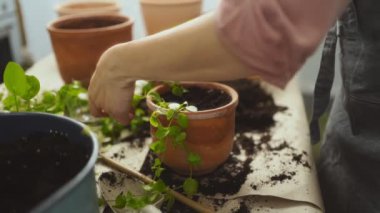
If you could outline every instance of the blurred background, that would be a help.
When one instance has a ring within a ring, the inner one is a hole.
[[[5,65],[9,60],[13,60],[24,65],[25,69],[35,62],[43,58],[52,53],[52,48],[48,33],[46,29],[47,24],[58,17],[55,9],[58,4],[68,2],[68,0],[0,0],[0,70],[3,70]],[[310,114],[313,90],[318,71],[322,48],[320,46],[314,54],[301,69],[298,75],[299,83],[304,99],[307,113]],[[144,23],[140,9],[139,0],[119,0],[118,3],[120,4],[122,13],[134,19],[135,22],[133,32],[133,38],[137,39],[146,35]],[[203,0],[202,11],[205,12],[213,10],[217,7],[219,0]],[[336,92],[338,87],[335,82],[332,94]],[[335,81],[341,81],[337,71]],[[336,64],[337,70],[339,70],[339,64]],[[112,0],[97,0],[100,1],[114,1]]]

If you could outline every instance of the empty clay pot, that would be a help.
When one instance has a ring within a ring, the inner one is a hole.
[[[94,14],[85,14],[81,15],[74,15],[61,17],[51,23],[48,27],[48,29],[61,76],[66,83],[69,83],[75,80],[81,81],[84,86],[88,86],[91,76],[95,69],[97,62],[104,51],[110,47],[116,44],[129,41],[132,39],[132,29],[133,21],[126,16],[114,14],[102,14],[98,15]]]
[[[226,104],[220,107],[203,111],[191,112],[183,112],[188,116],[189,122],[186,132],[187,136],[185,143],[189,151],[196,153],[201,156],[201,164],[191,170],[193,175],[200,175],[212,172],[220,165],[226,161],[232,150],[234,141],[235,125],[235,110],[238,103],[238,95],[236,91],[230,87],[219,83],[203,82],[188,82],[186,83],[180,83],[185,87],[193,87],[210,88],[223,91],[231,97],[231,100]],[[182,149],[174,147],[170,141],[166,141],[166,151],[159,157],[164,163],[166,165],[178,173],[183,174],[189,174],[190,168],[187,159],[187,153]],[[159,108],[152,100],[150,96],[147,97],[147,105],[152,112]],[[160,94],[163,94],[168,91],[168,87],[165,85],[160,85],[152,89]],[[153,138],[153,141],[157,141],[154,135],[156,128],[151,127],[151,134]],[[167,123],[166,116],[160,116],[161,123]]]
[[[56,11],[59,16],[78,14],[89,13],[119,13],[121,9],[119,5],[115,2],[104,2],[94,1],[76,2],[73,1],[61,4],[60,4],[56,7]]]
[[[199,16],[201,13],[202,0],[140,0],[141,8],[145,23],[147,34],[150,35],[161,31],[175,26],[190,20]]]

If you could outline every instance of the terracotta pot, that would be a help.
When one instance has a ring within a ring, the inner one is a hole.
[[[202,0],[140,0],[141,8],[145,23],[147,34],[153,34],[180,24],[197,17],[201,14]]]
[[[218,108],[194,112],[185,112],[189,119],[189,124],[186,130],[187,138],[185,142],[189,150],[200,155],[202,160],[200,165],[194,168],[193,169],[193,175],[200,175],[210,173],[227,160],[233,147],[235,126],[235,111],[238,101],[238,95],[236,91],[229,86],[218,83],[204,82],[200,83],[190,82],[186,83],[180,83],[185,87],[194,87],[211,88],[224,91],[231,97],[231,101],[227,104]],[[190,172],[187,160],[187,155],[185,151],[179,148],[175,148],[170,141],[166,141],[166,151],[159,157],[168,167],[181,174],[187,174]],[[168,91],[168,87],[164,85],[160,85],[154,88],[159,94],[163,94]],[[152,112],[159,107],[151,101],[153,100],[149,97],[147,99],[147,105]],[[154,134],[156,130],[154,127],[151,127],[151,134],[153,138],[155,142],[155,138]],[[161,116],[160,119],[162,123],[167,123],[165,116]]]
[[[59,4],[55,9],[58,15],[60,16],[77,14],[90,13],[119,13],[121,9],[121,7],[115,2],[103,2],[95,1],[77,2],[71,1],[73,2],[62,3],[64,4]]]
[[[96,15],[94,14],[85,14],[83,15],[79,15],[65,16],[57,19],[48,26],[49,33],[61,76],[66,83],[70,83],[74,80],[78,80],[82,82],[84,86],[88,86],[91,76],[95,69],[97,62],[104,51],[110,47],[116,44],[129,41],[132,39],[132,29],[133,21],[129,18],[123,15],[111,14]]]

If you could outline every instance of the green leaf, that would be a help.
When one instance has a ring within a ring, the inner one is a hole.
[[[126,205],[127,201],[126,196],[123,195],[123,193],[120,193],[116,198],[115,203],[113,207],[120,209],[124,208]]]
[[[39,80],[35,77],[34,76],[30,76],[26,75],[25,78],[26,76],[27,85],[27,89],[25,93],[21,97],[25,100],[29,100],[36,96],[38,93],[40,89],[40,84]]]
[[[187,115],[183,113],[179,113],[177,117],[178,125],[179,123],[180,127],[184,128],[184,129],[188,127],[189,120],[188,119]]]
[[[184,192],[189,196],[191,196],[197,193],[198,191],[199,184],[198,181],[192,178],[188,178],[184,181],[183,186]]]
[[[12,110],[15,105],[16,105],[15,98],[14,96],[7,96],[2,102],[5,110],[13,111]]]
[[[137,105],[139,105],[141,101],[145,99],[145,97],[141,95],[134,94],[133,97],[132,102],[132,106],[135,108],[139,106]]]
[[[162,181],[161,179],[157,181],[152,184],[152,187],[154,191],[157,191],[163,193],[161,192],[166,192],[167,188],[167,186],[163,181],[163,179]]]
[[[159,178],[164,170],[163,166],[162,168],[162,163],[160,159],[156,158],[154,164],[151,168],[154,172],[155,174],[155,178]]]
[[[146,114],[145,111],[140,108],[136,108],[134,114],[135,116],[140,117],[145,115]]]
[[[180,85],[175,83],[175,84],[172,85],[171,90],[172,94],[178,97],[180,97],[184,94],[183,93],[187,92],[187,91],[184,87]]]
[[[142,94],[144,95],[148,94],[153,87],[153,83],[152,82],[148,82],[142,89]]]
[[[163,101],[161,97],[158,93],[154,91],[151,91],[147,94],[150,96],[151,96],[153,102],[157,104],[158,103],[162,102]]]
[[[55,93],[51,91],[45,91],[44,93],[43,91],[42,98],[42,103],[46,104],[47,105],[54,105],[56,101],[56,93]]]
[[[169,130],[168,136],[175,138],[176,136],[182,132],[181,128],[177,126],[172,126],[168,127],[168,132]]]
[[[155,136],[159,139],[163,139],[168,136],[169,132],[169,128],[165,127],[159,126],[156,131],[155,134]]]
[[[160,159],[156,158],[153,165],[155,167],[159,167],[163,164],[162,163]]]
[[[170,109],[168,111],[167,109],[166,116],[167,120],[171,120],[173,117],[175,113],[175,110],[171,109]]]
[[[14,62],[9,62],[6,67],[4,72],[4,76],[3,77],[5,85],[9,92],[11,92],[11,93],[19,96],[23,96],[27,91],[27,82],[25,74],[23,68],[18,64]]]
[[[188,163],[192,166],[196,166],[200,165],[201,161],[201,159],[200,155],[199,155],[195,153],[190,152],[187,157],[187,159]]]
[[[126,196],[126,206],[137,210],[142,208],[149,204],[147,201],[147,197],[145,196],[139,197],[134,195],[128,191],[127,195]]]
[[[177,145],[183,145],[185,141],[187,136],[186,132],[181,132],[175,136],[174,140],[174,144]]]
[[[158,114],[157,112],[153,112],[151,116],[150,117],[150,123],[152,126],[157,128],[159,125]]]
[[[146,184],[142,186],[143,189],[148,192],[152,190],[153,189],[151,185],[152,184]]]
[[[157,201],[159,198],[159,197],[161,194],[157,192],[153,192],[155,193],[150,193],[152,194],[148,195],[147,199],[149,203],[153,203]]]
[[[160,140],[155,142],[154,141],[151,145],[150,143],[150,148],[154,153],[159,154],[160,154],[166,151],[166,146],[164,142]]]

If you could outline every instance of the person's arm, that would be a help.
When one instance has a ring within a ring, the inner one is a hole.
[[[89,92],[91,112],[96,116],[107,114],[125,124],[129,122],[128,113],[131,109],[131,103],[134,87],[134,81],[138,79],[154,80],[195,81],[212,81],[237,79],[257,74],[266,80],[279,86],[283,86],[315,48],[329,27],[344,8],[346,0],[316,0],[312,1],[296,0],[224,0],[216,17],[213,13],[203,16],[184,24],[161,33],[138,40],[112,47],[103,54],[99,61],[95,72],[90,83]]]
[[[138,79],[152,80],[193,81],[214,81],[236,79],[245,77],[252,74],[245,65],[235,56],[226,50],[218,38],[217,33],[216,22],[214,13],[210,13],[182,25],[160,33],[138,40],[114,46],[105,52],[101,57],[99,61],[95,72],[91,80],[89,88],[90,107],[92,113],[97,116],[108,114],[116,119],[120,122],[125,124],[129,122],[128,113],[131,109],[131,100],[133,95],[134,81]]]
[[[266,81],[280,87],[285,87],[286,83],[290,80],[307,59],[314,51],[329,29],[335,22],[337,18],[344,10],[350,0],[239,0],[223,0],[220,6],[217,15],[217,23],[219,30],[219,37],[230,51],[234,53],[242,61],[248,66],[252,73],[258,75]]]

